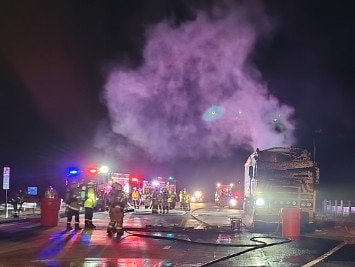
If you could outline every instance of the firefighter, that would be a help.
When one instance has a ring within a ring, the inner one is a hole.
[[[151,194],[147,189],[146,192],[144,194],[144,205],[145,209],[151,208],[152,203],[152,199]]]
[[[134,187],[131,195],[134,208],[137,209],[139,208],[139,204],[140,194],[136,188]]]
[[[160,188],[156,187],[153,192],[151,198],[152,213],[158,213],[159,199],[159,189]]]
[[[185,205],[185,195],[183,190],[181,190],[179,194],[180,208],[180,210],[184,210],[185,208],[184,209]]]
[[[173,198],[171,209],[175,209],[176,205],[177,197],[176,191],[174,190],[172,190],[172,200]]]
[[[162,213],[163,209],[163,195],[162,190],[159,190],[157,196],[157,200],[159,213]]]
[[[110,220],[107,230],[108,235],[113,235],[116,231],[116,237],[118,238],[122,236],[123,234],[123,226],[124,208],[126,207],[127,203],[127,199],[122,189],[122,185],[116,182],[115,181],[112,185],[112,190],[109,192],[108,199],[109,216]]]
[[[23,209],[22,206],[25,201],[25,195],[23,191],[22,190],[18,190],[20,191],[9,201],[8,202],[13,205],[14,209],[14,212],[13,217],[18,217],[19,213],[21,213]]]
[[[189,211],[190,209],[190,196],[186,189],[185,187],[180,193],[180,201],[181,209],[185,211]]]
[[[168,201],[168,205],[169,209],[173,209],[175,208],[174,205],[174,197],[175,199],[174,194],[174,193],[171,189],[169,192]]]
[[[191,197],[190,193],[186,192],[185,193],[185,199],[186,207],[187,211],[190,211],[191,209],[191,204],[190,206],[191,201]]]
[[[66,191],[65,201],[67,205],[66,206],[67,225],[66,230],[68,231],[72,230],[71,223],[74,216],[74,228],[77,232],[78,231],[82,229],[79,225],[79,213],[81,205],[80,196],[80,192],[79,183],[75,181],[74,180]]]
[[[95,229],[96,227],[93,223],[92,221],[93,217],[93,210],[96,204],[96,195],[94,189],[91,187],[88,188],[87,197],[84,203],[85,215],[85,228],[88,229]]]
[[[163,214],[168,213],[169,213],[169,202],[168,204],[169,193],[168,189],[165,187],[163,187],[161,194],[162,198],[161,196],[161,203]]]

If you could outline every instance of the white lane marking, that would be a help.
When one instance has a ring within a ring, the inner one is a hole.
[[[340,249],[347,244],[346,242],[342,242],[342,243],[338,245],[324,254],[308,263],[304,265],[301,266],[303,267],[309,267],[313,266],[329,256],[335,252]]]

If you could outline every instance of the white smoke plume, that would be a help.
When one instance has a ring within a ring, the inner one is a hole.
[[[110,128],[108,134],[100,133],[97,145],[108,152],[128,156],[134,151],[146,156],[155,161],[160,162],[182,158],[192,158],[227,157],[240,147],[264,148],[292,144],[294,125],[292,121],[293,108],[283,104],[274,96],[270,94],[259,73],[249,60],[260,32],[260,25],[265,25],[269,23],[261,8],[256,9],[254,5],[223,8],[219,7],[209,12],[199,12],[195,20],[186,22],[178,26],[173,26],[166,21],[149,27],[146,32],[146,43],[143,49],[144,61],[139,67],[132,69],[116,66],[108,75],[105,87],[105,98],[110,115]]]

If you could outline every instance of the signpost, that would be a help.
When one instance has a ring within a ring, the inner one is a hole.
[[[8,218],[8,209],[7,202],[8,204],[7,190],[9,189],[10,181],[10,167],[4,167],[3,170],[3,188],[5,191],[5,206],[6,218]]]

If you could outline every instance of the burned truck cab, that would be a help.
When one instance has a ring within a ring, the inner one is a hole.
[[[258,149],[250,155],[245,164],[245,212],[252,216],[255,224],[267,223],[272,224],[279,224],[281,220],[281,212],[283,208],[299,208],[301,211],[301,224],[310,224],[314,222],[316,206],[316,191],[315,187],[319,182],[319,170],[308,151],[304,149],[292,147],[276,147],[263,150]]]

